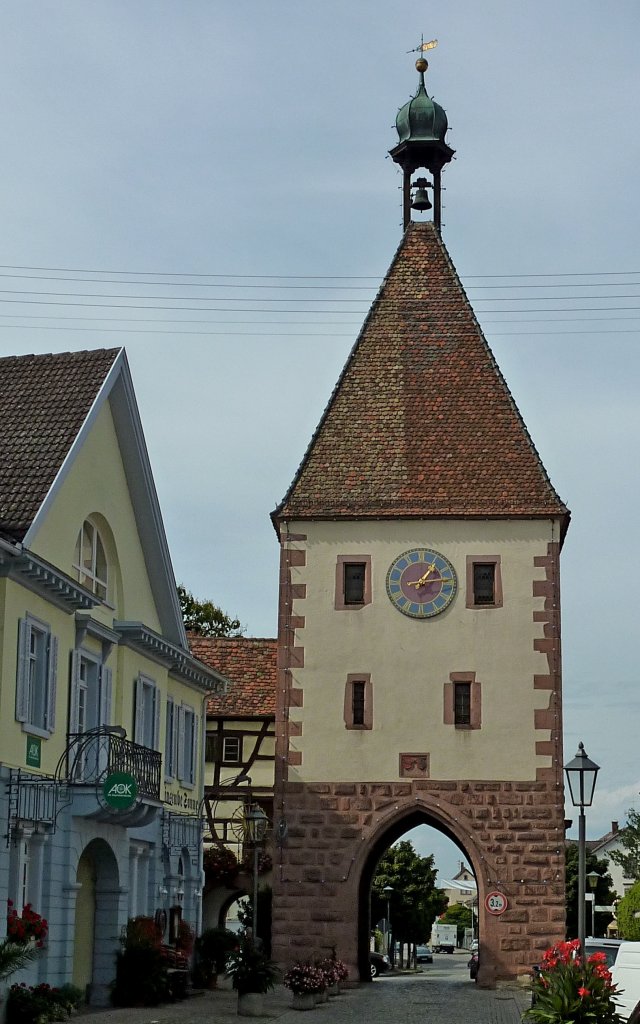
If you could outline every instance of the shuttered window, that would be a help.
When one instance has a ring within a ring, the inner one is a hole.
[[[55,728],[55,714],[58,648],[57,638],[51,634],[49,626],[28,615],[19,621],[18,636],[18,666],[16,682],[16,699],[15,716],[17,720],[23,723],[24,728],[45,736],[51,734]]]

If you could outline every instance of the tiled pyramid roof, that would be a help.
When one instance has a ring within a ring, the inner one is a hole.
[[[217,670],[231,681],[232,685],[225,696],[210,698],[207,705],[207,715],[220,717],[275,716],[275,709],[277,674],[277,640],[269,638],[229,638],[203,637],[188,631],[188,642],[193,655],[208,666]]]
[[[29,528],[73,443],[119,351],[112,349],[0,358],[0,534],[15,540],[21,540]]]
[[[446,249],[432,223],[410,223],[293,482],[273,518],[497,516],[561,516],[568,520],[568,511],[551,484],[514,401],[487,344]]]

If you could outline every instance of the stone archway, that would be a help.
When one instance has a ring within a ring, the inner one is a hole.
[[[470,843],[464,845],[450,827],[441,817],[437,817],[421,805],[415,807],[415,801],[410,807],[401,809],[387,821],[370,840],[364,853],[364,862],[361,867],[358,902],[358,943],[357,962],[361,981],[370,981],[369,962],[369,944],[371,931],[370,908],[370,896],[371,886],[378,862],[388,848],[407,832],[419,825],[429,825],[445,835],[454,842],[466,860],[477,879],[478,872],[475,860],[481,857],[474,844]]]
[[[73,981],[87,992],[88,1003],[95,1006],[107,1006],[110,1002],[110,985],[115,975],[115,952],[118,942],[119,920],[119,872],[116,858],[111,848],[104,839],[94,839],[83,850],[78,862],[76,881],[79,886],[76,901],[74,936]]]

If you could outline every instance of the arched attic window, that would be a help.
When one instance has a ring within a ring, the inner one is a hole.
[[[85,520],[78,535],[75,550],[73,567],[78,581],[102,600],[106,602],[108,587],[108,564],[104,545],[97,528],[90,520]]]

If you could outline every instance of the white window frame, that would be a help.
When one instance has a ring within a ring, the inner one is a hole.
[[[242,761],[242,749],[243,745],[241,736],[227,735],[223,735],[222,742],[222,754],[221,763],[226,764],[240,764]],[[237,746],[237,756],[233,757],[230,757],[227,752],[227,744],[231,745],[236,744]]]
[[[55,731],[55,713],[57,678],[58,644],[57,638],[52,634],[49,625],[27,612],[24,618],[18,621],[18,661],[16,681],[16,695],[15,718],[22,723],[22,730],[46,739]],[[36,700],[42,705],[41,712],[33,713]],[[34,650],[35,642],[41,647],[39,651]]]
[[[74,554],[75,559],[73,565],[78,581],[90,590],[103,601],[107,602],[108,594],[109,576],[107,555],[105,546],[97,526],[89,519],[84,521],[79,533]],[[84,547],[85,531],[89,538],[91,546],[91,567],[82,564],[82,552]],[[97,570],[99,544],[105,562],[105,579],[99,576]]]
[[[141,672],[135,681],[134,732],[134,742],[149,749],[159,750],[160,726],[160,715],[161,693],[155,681]]]
[[[198,746],[199,724],[195,709],[190,705],[182,703],[178,709],[179,717],[178,716],[179,727],[177,777],[184,787],[192,788],[196,785],[198,766]]]

